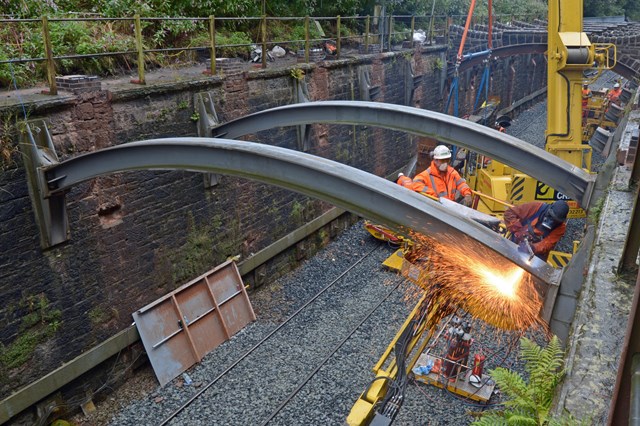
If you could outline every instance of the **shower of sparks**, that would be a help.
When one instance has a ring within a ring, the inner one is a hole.
[[[442,312],[441,317],[460,308],[477,318],[503,330],[524,330],[533,327],[545,328],[544,322],[539,315],[542,303],[531,276],[518,266],[507,262],[489,249],[469,250],[462,241],[435,241],[422,235],[413,233],[411,237],[416,246],[405,257],[424,272],[414,281],[434,298],[439,300],[438,307]]]

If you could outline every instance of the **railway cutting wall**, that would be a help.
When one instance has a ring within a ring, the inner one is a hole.
[[[137,171],[101,177],[74,187],[66,196],[71,233],[69,242],[46,250],[41,249],[22,160],[16,150],[0,176],[0,321],[3,331],[0,337],[0,400],[132,324],[131,313],[235,255],[245,259],[331,209],[330,205],[286,190],[243,179],[220,175],[213,186],[204,186],[203,175],[184,171]],[[310,100],[370,100],[442,111],[447,99],[449,82],[446,66],[447,46],[383,53],[258,70],[232,60],[221,61],[218,75],[144,86],[105,84],[101,90],[73,94],[65,93],[51,99],[23,99],[31,119],[45,119],[60,160],[107,147],[146,139],[197,135],[194,98],[205,91],[212,96],[219,120],[226,121],[269,108],[296,102],[297,85],[304,84]],[[403,167],[416,152],[420,138],[403,133],[365,126],[311,125],[308,152],[353,166],[381,176],[390,176]],[[489,93],[507,101],[504,107],[546,86],[545,58],[541,55],[520,55],[493,61]],[[353,219],[345,216],[267,262],[259,273],[242,277],[252,289],[286,272],[328,242],[332,234]],[[461,115],[470,113],[484,67],[478,66],[461,74]],[[294,127],[261,132],[246,139],[298,150],[298,130]],[[18,104],[0,110],[5,122],[22,110]],[[408,83],[416,81],[412,95],[407,95]],[[366,74],[369,84],[360,84]]]

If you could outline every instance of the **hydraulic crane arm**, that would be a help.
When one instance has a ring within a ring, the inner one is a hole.
[[[582,30],[583,12],[583,0],[549,0],[548,23],[548,104],[546,142],[546,150],[579,167],[589,169],[591,165],[591,147],[582,144],[582,103],[581,86],[583,78],[583,71],[594,67],[595,62],[600,67],[611,69],[615,64],[615,46],[611,44],[592,44],[586,34]]]

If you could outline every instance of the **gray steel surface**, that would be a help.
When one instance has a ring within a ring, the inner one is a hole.
[[[577,201],[584,207],[588,207],[595,176],[545,151],[519,139],[470,121],[431,111],[405,106],[372,102],[352,101],[320,101],[310,103],[289,105],[275,108],[256,113],[225,123],[213,129],[213,136],[233,139],[245,135],[276,127],[315,123],[354,124],[376,126],[435,138],[442,142],[465,147],[499,161],[533,177]]]
[[[484,252],[486,247],[508,266],[511,261],[546,283],[557,284],[561,273],[536,257],[528,262],[515,244],[479,224],[469,220],[440,204],[385,179],[340,163],[319,157],[283,148],[250,142],[207,138],[169,138],[128,143],[79,156],[42,170],[49,187],[49,195],[62,192],[83,181],[103,175],[122,171],[146,169],[157,170],[183,169],[198,172],[212,172],[251,179],[279,186],[323,200],[372,220],[406,232],[411,229],[430,236],[463,245],[470,251]]]

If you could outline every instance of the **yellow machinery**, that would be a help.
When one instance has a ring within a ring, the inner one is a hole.
[[[436,318],[438,303],[432,300],[425,293],[417,304],[395,337],[373,369],[376,377],[355,403],[347,419],[347,424],[351,426],[374,424],[388,424],[400,408],[404,397],[404,387],[413,367],[433,335],[440,318]],[[393,351],[395,356],[391,357]]]
[[[610,106],[610,102],[607,98],[607,89],[601,89],[603,90],[593,91],[591,96],[588,100],[587,106],[583,120],[583,128],[582,139],[583,143],[589,143],[595,131],[598,127],[607,128],[614,128],[618,125],[606,113]]]
[[[583,71],[592,67],[596,62],[601,69],[611,69],[615,64],[615,46],[611,44],[601,45],[591,44],[586,34],[582,32],[583,0],[550,0],[548,16],[548,90],[547,125],[545,149],[572,164],[590,171],[592,148],[583,142],[582,107],[582,93]],[[374,369],[376,377],[355,403],[347,419],[348,424],[354,426],[373,424],[380,425],[389,425],[402,405],[407,378],[423,351],[433,336],[443,313],[438,313],[439,300],[433,300],[425,293]],[[550,202],[560,199],[565,199],[563,195],[530,177],[496,161],[485,162],[480,159],[469,182],[481,197],[476,202],[479,211],[500,217],[509,204],[497,200],[507,200],[514,204],[537,200]],[[574,202],[568,217],[581,217],[582,211]],[[401,249],[393,255],[399,258],[395,264],[405,268]],[[407,277],[417,277],[423,272],[419,271],[403,271]],[[567,260],[559,256],[555,261],[560,267]],[[390,357],[395,350],[395,358]]]
[[[596,62],[601,69],[611,69],[615,64],[615,46],[611,44],[592,44],[582,29],[582,0],[550,0],[549,4],[548,43],[548,88],[547,125],[545,149],[570,163],[587,170],[591,169],[591,148],[587,143],[591,136],[583,136],[582,119],[582,99],[581,86],[584,78],[583,71],[592,68]],[[532,201],[552,202],[556,200],[566,199],[564,195],[530,177],[496,161],[492,161],[487,165],[480,163],[471,168],[473,174],[468,180],[477,191],[516,204]],[[477,209],[488,214],[501,215],[506,209],[505,205],[481,199]],[[584,213],[575,202],[568,201],[572,208],[568,217],[584,217]],[[605,105],[597,105],[598,98],[594,98],[593,110],[602,112],[598,118],[604,120],[603,113]],[[599,121],[600,125],[608,125]]]

